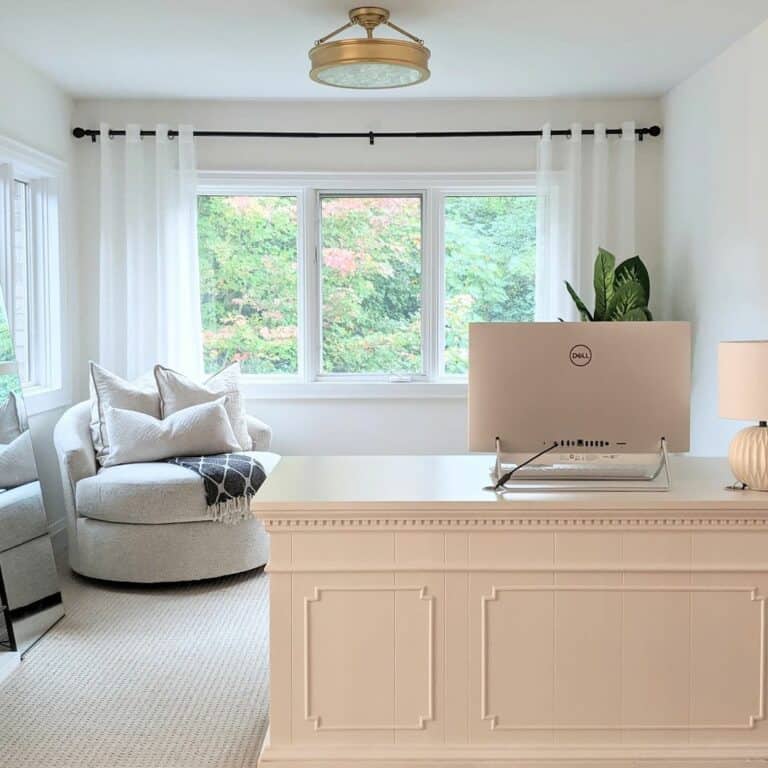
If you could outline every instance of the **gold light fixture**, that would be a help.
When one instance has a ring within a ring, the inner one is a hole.
[[[336,87],[358,89],[379,89],[405,87],[425,81],[430,75],[428,64],[430,53],[421,40],[390,21],[388,9],[374,6],[356,7],[348,12],[350,21],[317,41],[309,53],[311,64],[310,77],[317,82]],[[329,41],[338,34],[358,24],[365,29],[366,37]],[[381,25],[387,26],[409,39],[373,38],[373,30]]]

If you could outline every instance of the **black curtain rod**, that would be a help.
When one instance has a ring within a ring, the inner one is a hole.
[[[294,132],[272,131],[213,131],[195,130],[192,134],[196,137],[254,138],[294,138],[313,139],[336,138],[357,138],[368,139],[370,145],[374,145],[376,139],[387,138],[460,138],[483,137],[542,137],[543,130],[452,131],[436,131],[400,132],[396,131],[340,132]],[[101,135],[101,130],[75,127],[71,134],[78,139],[89,137],[95,143],[97,137]],[[648,127],[636,128],[635,133],[641,142],[646,136],[657,137],[661,134],[661,127],[657,125]],[[570,129],[551,130],[551,135],[570,137],[572,133]],[[126,131],[109,129],[109,138],[127,135]],[[622,128],[606,129],[606,135],[622,135]],[[156,130],[140,130],[140,136],[156,136]],[[595,135],[595,129],[583,129],[582,135]],[[168,137],[173,138],[179,135],[178,130],[168,130]]]

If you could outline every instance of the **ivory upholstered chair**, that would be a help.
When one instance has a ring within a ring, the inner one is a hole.
[[[233,526],[208,520],[202,478],[178,466],[162,462],[128,464],[105,468],[98,467],[90,431],[90,403],[86,401],[69,408],[61,417],[54,430],[54,441],[61,470],[68,523],[69,562],[74,571],[85,576],[108,580],[149,583],[198,580],[246,571],[264,565],[268,558],[268,537],[260,521],[249,519]],[[271,440],[271,428],[249,415],[247,426],[253,442],[252,454],[258,458],[268,474],[280,459],[268,450]]]

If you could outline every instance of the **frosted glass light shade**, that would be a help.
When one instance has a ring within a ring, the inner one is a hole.
[[[723,418],[754,421],[768,421],[768,340],[752,341],[722,342],[719,346],[719,415]]]
[[[317,72],[316,78],[320,83],[338,87],[360,89],[373,89],[402,87],[418,83],[422,78],[422,74],[418,69],[398,64],[371,62],[358,62],[327,67]]]

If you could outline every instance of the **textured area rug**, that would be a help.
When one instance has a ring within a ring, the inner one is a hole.
[[[21,666],[0,684],[0,765],[8,768],[254,768],[268,722],[268,578],[261,572],[184,585],[148,587],[113,585],[88,581],[67,573],[62,584],[67,616],[29,652]]]

